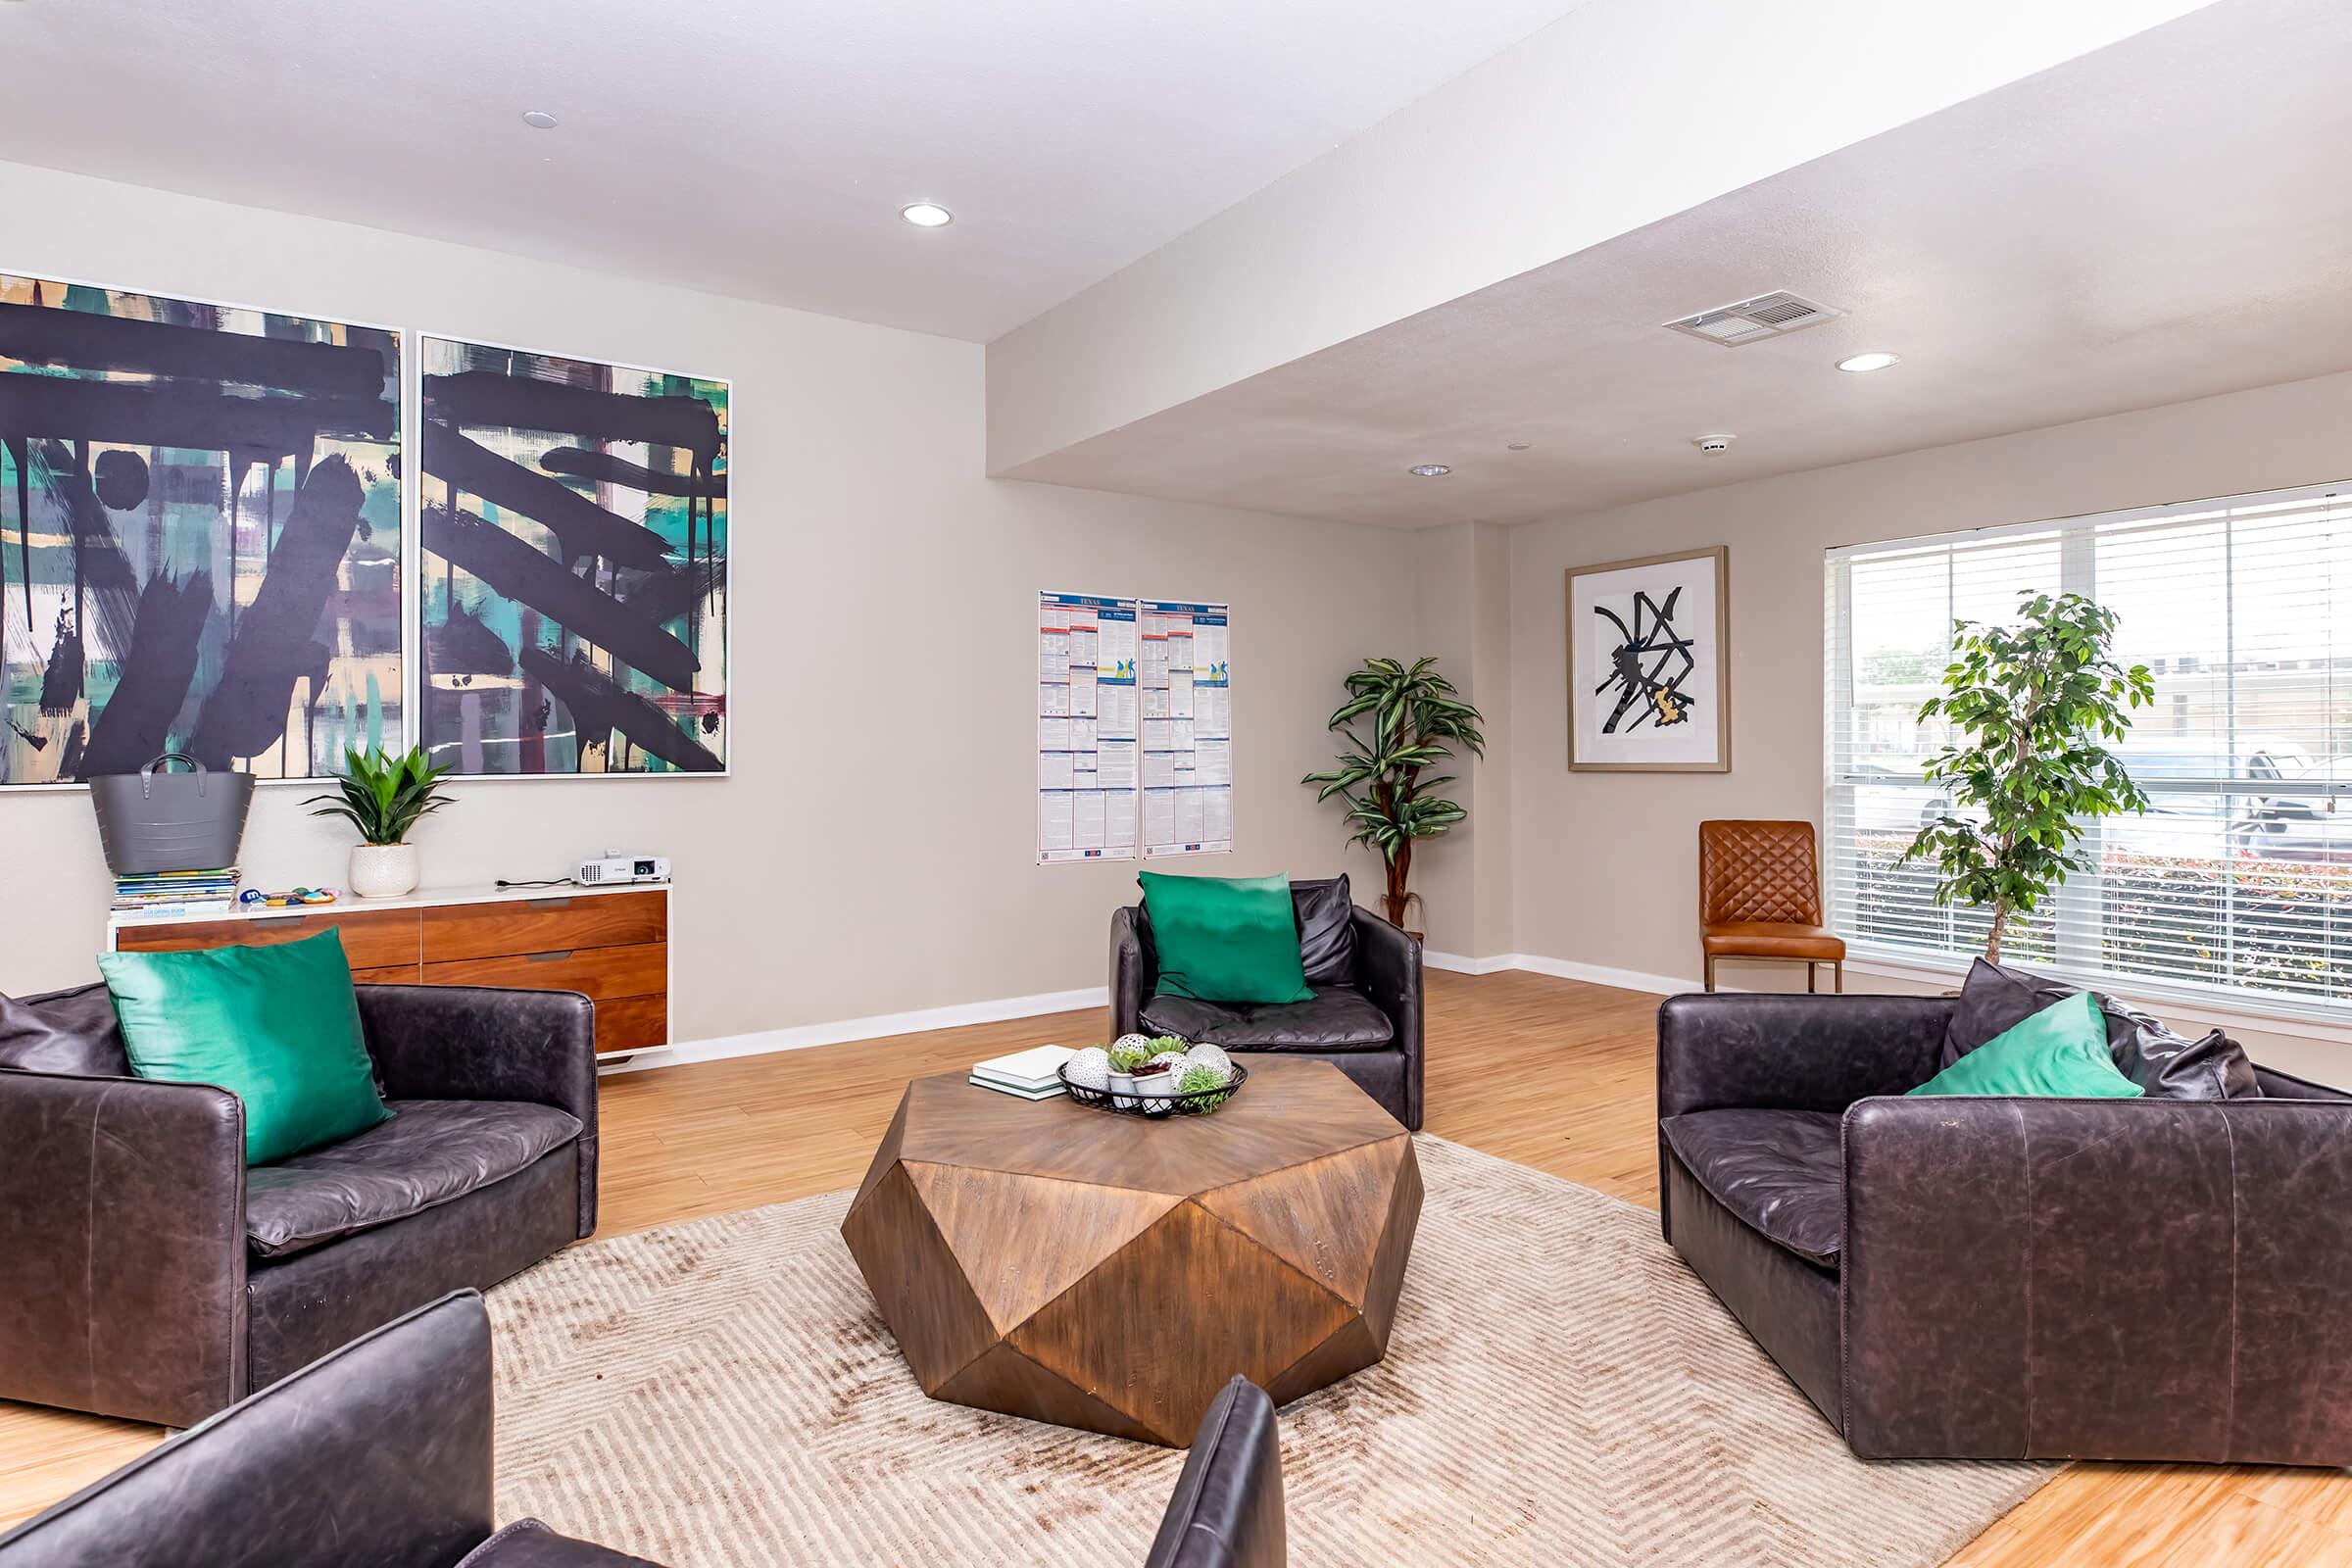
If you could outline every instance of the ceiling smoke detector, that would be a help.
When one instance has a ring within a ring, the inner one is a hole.
[[[1703,435],[1692,438],[1692,444],[1702,453],[1716,455],[1727,453],[1736,439],[1734,435],[1725,433]]]
[[[1451,472],[1450,466],[1437,463],[1425,463],[1410,466],[1408,472],[1414,476],[1429,478],[1442,477]]]
[[[1663,323],[1667,329],[1726,347],[1736,347],[1794,332],[1845,315],[1843,310],[1800,297],[1784,289]]]

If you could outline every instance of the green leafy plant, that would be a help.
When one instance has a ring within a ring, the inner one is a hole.
[[[439,781],[447,769],[430,766],[420,746],[396,759],[380,749],[368,753],[347,750],[345,774],[336,781],[338,793],[310,797],[304,804],[318,807],[310,815],[343,817],[358,831],[364,845],[386,846],[401,844],[419,819],[450,803]]]
[[[1227,1089],[1228,1076],[1212,1066],[1203,1063],[1191,1066],[1185,1069],[1176,1081],[1175,1090],[1180,1095],[1207,1095],[1214,1091]],[[1232,1096],[1228,1092],[1197,1102],[1197,1108],[1205,1110],[1219,1107]]]
[[[1131,1074],[1135,1068],[1149,1061],[1156,1053],[1156,1043],[1139,1046],[1113,1045],[1108,1052],[1110,1066],[1113,1071]]]
[[[1404,923],[1415,841],[1445,833],[1467,816],[1465,808],[1433,792],[1456,780],[1453,775],[1424,776],[1424,770],[1454,757],[1453,746],[1484,756],[1483,717],[1435,667],[1435,658],[1421,658],[1408,667],[1396,660],[1373,658],[1345,678],[1348,699],[1333,713],[1326,726],[1348,742],[1337,768],[1307,775],[1301,782],[1319,787],[1318,802],[1338,797],[1348,805],[1347,819],[1356,829],[1349,839],[1382,855],[1386,868],[1385,912],[1393,924]]]
[[[2110,656],[2117,615],[2082,595],[2023,594],[2016,625],[1995,627],[1963,620],[1954,623],[1955,658],[1942,674],[1943,692],[1919,710],[1923,722],[1939,714],[1952,725],[1955,738],[1926,764],[1926,777],[1945,786],[1957,810],[1923,828],[1897,863],[1932,859],[1939,874],[1936,901],[1988,907],[1992,915],[1984,956],[1996,963],[2011,914],[2034,911],[2042,897],[2090,861],[2079,849],[2083,824],[2100,817],[2147,810],[2148,799],[2102,741],[2120,741],[2132,723],[2129,711],[2153,701],[2154,681],[2145,665],[2124,666]]]

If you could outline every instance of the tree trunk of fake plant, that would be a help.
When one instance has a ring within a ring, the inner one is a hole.
[[[1387,884],[1384,897],[1387,917],[1391,923],[1402,928],[1406,913],[1409,878],[1412,856],[1412,841],[1408,838],[1399,841],[1396,855],[1387,863]]]
[[[2004,898],[1996,900],[1985,952],[1986,962],[1997,965],[2000,961],[2001,946],[2010,911],[2008,901]]]

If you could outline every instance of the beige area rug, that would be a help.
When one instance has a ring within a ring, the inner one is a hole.
[[[1955,1463],[1864,1465],[1661,1241],[1653,1213],[1445,1141],[1420,1138],[1426,1202],[1387,1360],[1282,1412],[1291,1560],[1298,1568],[1660,1564],[1876,1568],[1937,1563],[2047,1479],[2038,1465]],[[498,1356],[500,1518],[536,1514],[558,1528],[683,1568],[776,1564],[821,1568],[1141,1565],[1183,1454],[928,1400],[906,1369],[837,1232],[850,1194],[840,1193],[586,1244],[493,1292]]]

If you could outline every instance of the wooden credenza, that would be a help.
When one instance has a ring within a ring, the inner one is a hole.
[[[416,983],[578,991],[594,1001],[599,1055],[652,1049],[668,1044],[668,886],[663,884],[599,889],[466,889],[424,892],[398,899],[246,912],[215,917],[116,915],[110,920],[109,943],[115,951],[171,951],[287,942],[337,929],[358,984]]]

